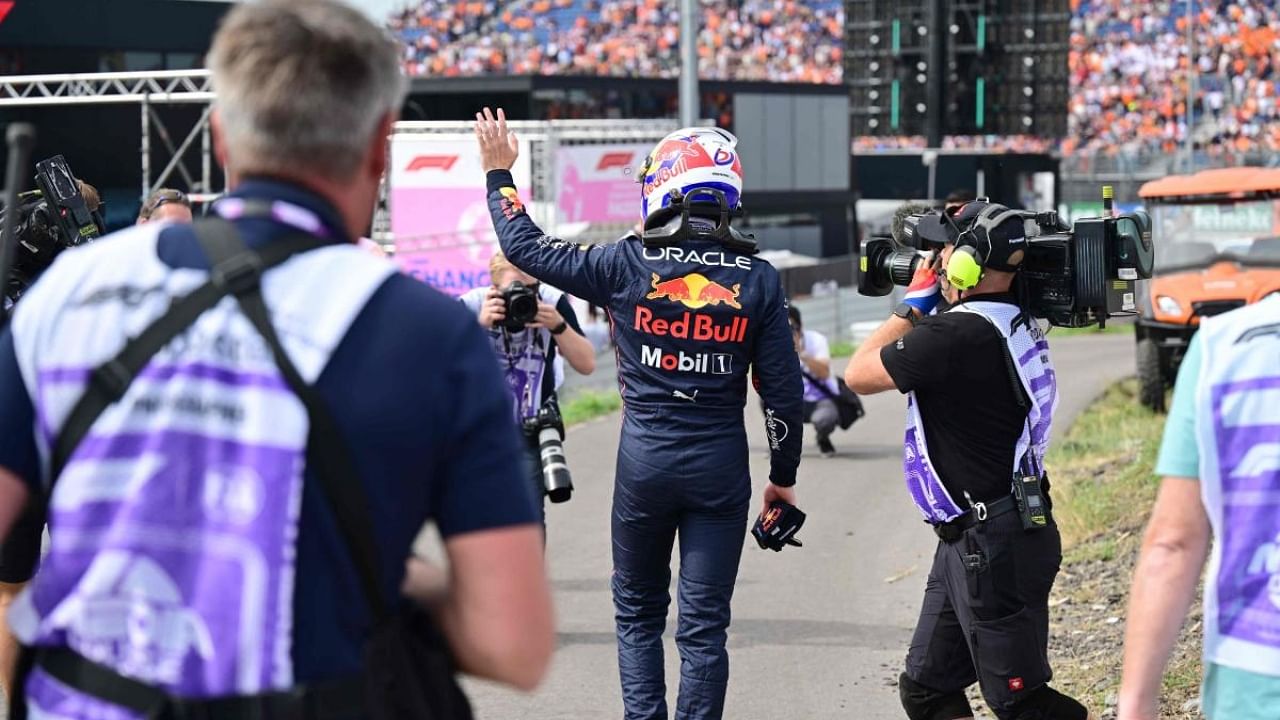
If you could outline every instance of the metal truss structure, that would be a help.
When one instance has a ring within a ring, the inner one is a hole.
[[[116,104],[137,104],[140,108],[141,143],[140,149],[141,175],[141,199],[166,184],[176,171],[193,193],[211,194],[215,192],[212,186],[212,147],[209,124],[213,94],[209,70],[184,70],[179,71],[96,73],[18,76],[0,76],[0,107],[36,107]],[[174,144],[174,138],[156,111],[155,105],[204,105],[200,118],[179,143]],[[152,181],[152,142],[153,134],[171,157]],[[201,143],[201,165],[199,180],[193,175],[183,158],[198,137]]]
[[[559,147],[608,143],[655,143],[680,127],[674,119],[636,119],[632,120],[576,120],[512,121],[507,123],[517,135],[530,142],[533,196],[539,198],[556,198],[562,182],[561,171],[557,158]],[[402,121],[395,124],[395,134],[428,134],[463,135],[473,133],[473,123],[466,121]],[[545,230],[554,235],[563,232],[555,212],[554,202],[539,202],[530,207],[530,216]],[[574,236],[580,241],[592,241],[616,238],[627,226],[596,225],[584,234]],[[374,221],[374,238],[381,239],[390,236],[390,224],[386,210],[384,182],[383,199]],[[709,125],[711,121],[701,120],[698,125]],[[444,245],[451,241],[442,239]]]
[[[193,200],[213,200],[221,189],[212,187],[213,156],[209,120],[214,94],[209,70],[0,76],[0,109],[17,107],[88,106],[107,104],[135,104],[139,106],[141,183],[140,199],[166,184],[176,173],[185,181]],[[560,120],[511,122],[515,130],[532,141],[533,180],[540,197],[554,197],[560,179],[555,157],[558,146],[614,142],[654,142],[678,127],[674,120]],[[155,109],[163,105],[204,106],[197,122],[182,136],[172,134]],[[396,125],[395,133],[420,133],[469,134],[473,127],[471,122],[401,122]],[[381,240],[389,236],[384,190],[374,222],[374,237]],[[197,140],[201,143],[199,176],[194,175],[183,158]],[[157,142],[170,156],[168,161],[153,178],[152,148]],[[554,216],[538,218],[554,226]]]

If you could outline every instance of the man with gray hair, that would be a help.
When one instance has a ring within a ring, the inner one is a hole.
[[[423,718],[423,701],[446,698],[453,710],[432,706],[431,717],[467,717],[440,646],[427,631],[438,626],[460,670],[530,690],[546,671],[554,640],[538,520],[501,375],[484,335],[464,308],[354,244],[370,223],[386,160],[385,143],[405,91],[396,45],[357,11],[333,0],[271,0],[238,5],[227,14],[209,53],[217,99],[212,119],[216,151],[232,192],[197,224],[146,223],[62,256],[23,301],[0,344],[0,537],[25,503],[47,501],[52,532],[49,553],[36,580],[11,608],[10,623],[29,650],[23,688],[33,717]],[[429,520],[439,526],[449,572],[410,556],[413,539]]]

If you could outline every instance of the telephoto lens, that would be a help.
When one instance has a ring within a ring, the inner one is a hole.
[[[544,425],[539,431],[538,438],[544,487],[547,495],[552,503],[562,503],[570,500],[573,490],[573,485],[564,452],[561,432],[558,427]]]

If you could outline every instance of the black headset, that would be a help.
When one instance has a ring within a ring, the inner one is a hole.
[[[968,228],[961,231],[954,242],[956,246],[947,264],[946,275],[950,284],[961,290],[969,290],[979,284],[987,268],[1008,272],[1014,271],[1018,267],[1008,265],[1006,256],[1000,263],[992,263],[996,240],[992,238],[992,233],[1005,222],[1014,219],[1025,219],[1027,213],[1019,210],[1013,210],[1001,204],[989,203],[971,221]]]

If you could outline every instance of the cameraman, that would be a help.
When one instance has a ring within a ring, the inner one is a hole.
[[[33,503],[24,510],[0,546],[0,622],[0,685],[6,698],[10,697],[19,649],[18,641],[11,635],[7,621],[8,611],[14,601],[34,576],[40,560],[45,523],[43,511]],[[56,226],[33,226],[31,222],[42,205],[47,206],[47,200],[38,194],[28,195],[37,198],[21,204],[15,230],[16,239],[11,276],[3,279],[5,291],[4,306],[6,310],[14,306],[24,293],[52,263],[58,254],[72,244]],[[102,204],[99,192],[93,185],[77,179],[76,186],[87,211],[100,221],[98,212]]]
[[[908,395],[908,422],[904,450],[905,479],[914,502],[940,538],[926,586],[924,602],[899,685],[902,703],[910,720],[947,720],[973,716],[963,690],[977,680],[984,698],[1000,720],[1086,720],[1085,707],[1048,686],[1048,597],[1061,561],[1060,535],[1049,513],[1048,481],[1042,469],[1057,397],[1056,380],[1042,331],[1019,306],[1011,287],[1024,253],[1025,233],[1022,219],[999,220],[1001,207],[975,201],[942,221],[948,229],[945,247],[918,270],[901,306],[857,351],[845,374],[847,385],[857,393],[876,393],[896,389]],[[928,318],[944,294],[953,307]]]
[[[459,300],[478,316],[479,323],[487,332],[511,391],[517,425],[523,428],[536,418],[540,409],[550,406],[558,417],[556,392],[563,380],[561,356],[581,375],[590,375],[595,370],[595,352],[590,342],[585,338],[567,295],[524,274],[498,252],[490,260],[491,285],[474,288],[461,296]],[[533,320],[517,329],[507,323],[509,310],[507,298],[522,288],[537,298],[537,315]],[[535,498],[543,498],[545,494],[537,434],[526,431],[526,446]],[[542,510],[545,527],[545,506],[540,502]]]

